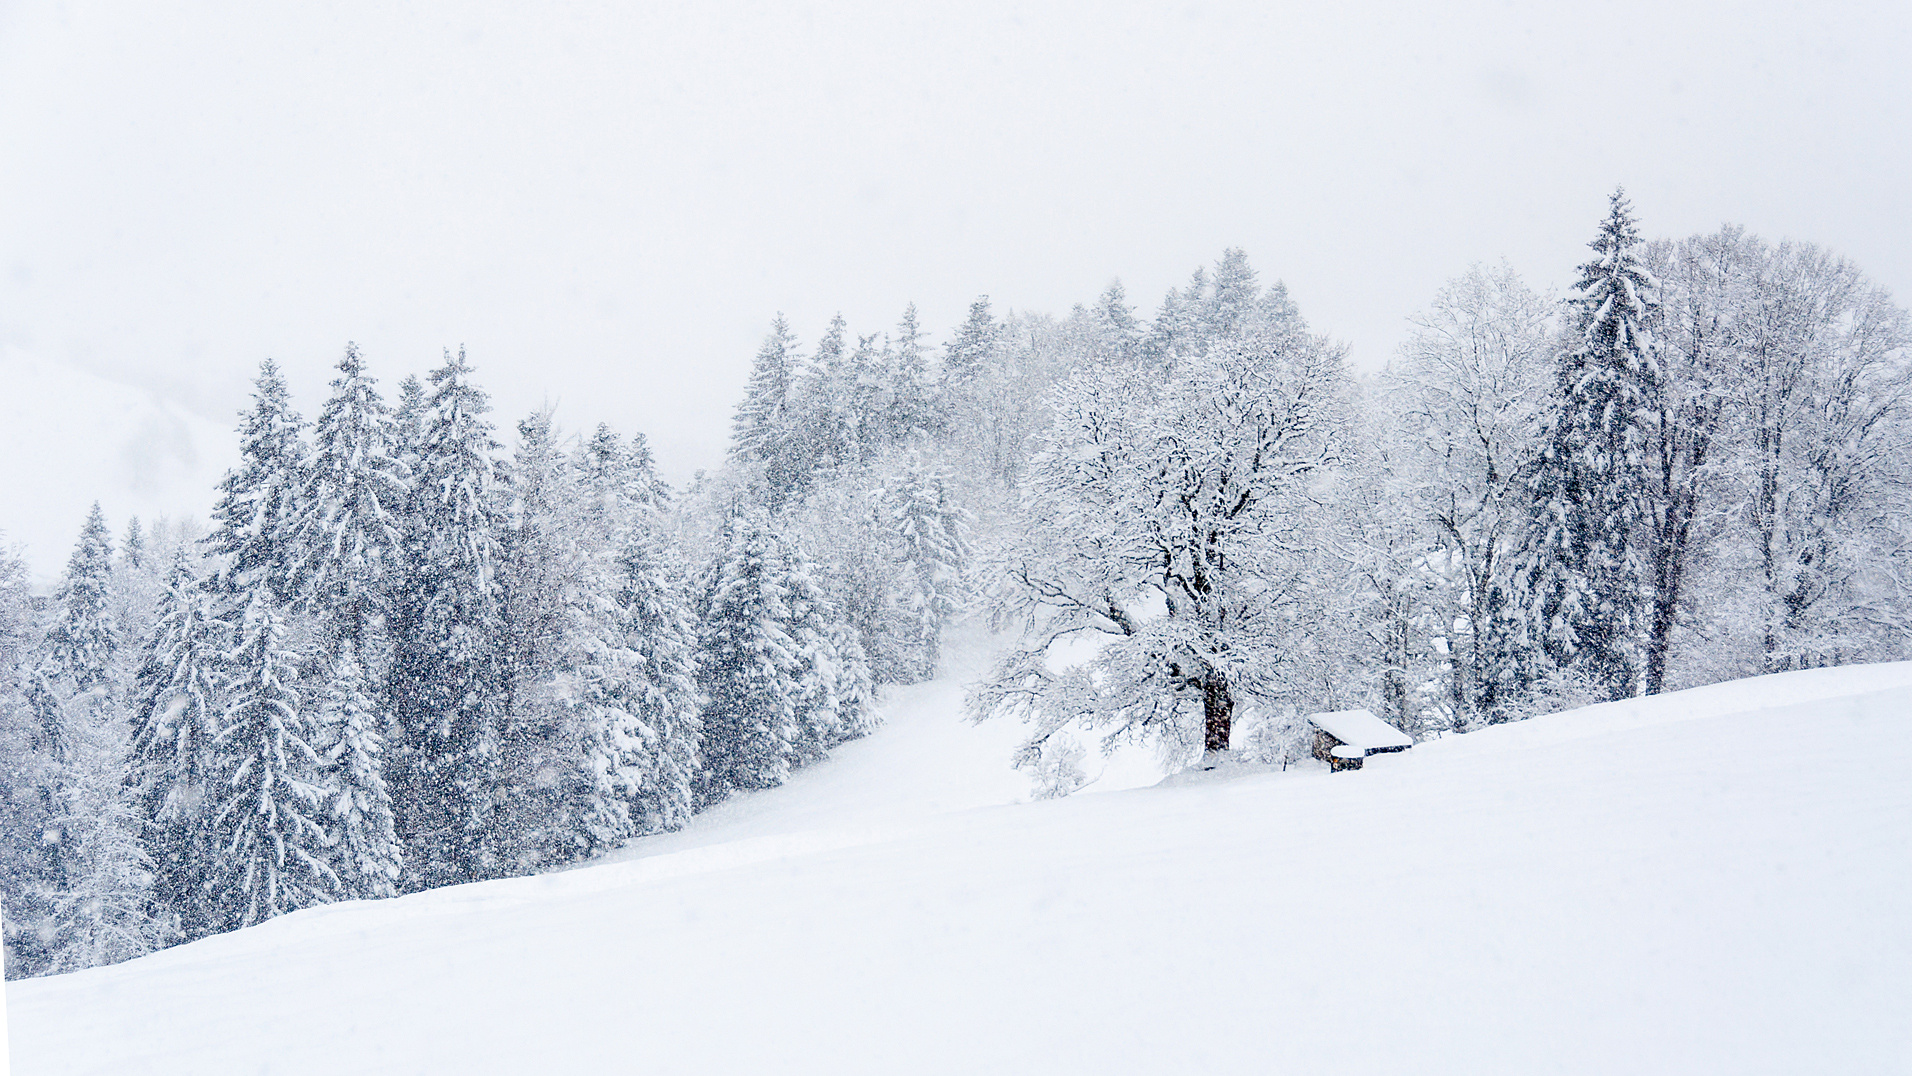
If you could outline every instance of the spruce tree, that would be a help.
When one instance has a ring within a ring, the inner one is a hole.
[[[1126,365],[1132,363],[1139,351],[1143,331],[1129,303],[1120,280],[1114,282],[1104,291],[1091,312],[1091,321],[1094,332],[1094,351],[1105,361]]]
[[[0,769],[0,902],[4,902],[8,977],[31,973],[43,958],[37,933],[30,929],[42,911],[33,890],[44,862],[43,834],[48,830],[47,807],[40,791],[51,784],[44,775],[51,762],[34,746],[40,738],[37,716],[29,705],[26,692],[30,679],[36,620],[26,563],[10,550],[4,534],[0,532],[0,756],[11,761]]]
[[[633,511],[627,460],[615,435],[605,428],[571,460],[561,450],[548,412],[540,412],[519,423],[519,443],[508,472],[509,509],[501,570],[510,676],[509,710],[500,741],[501,790],[496,823],[510,842],[502,851],[512,872],[530,872],[597,853],[635,834],[629,811],[635,761],[643,749],[623,702],[631,656],[622,639],[608,570],[611,551],[605,538]]]
[[[891,343],[892,353],[888,368],[889,415],[885,418],[889,443],[901,443],[918,434],[930,434],[938,429],[929,370],[928,354],[923,342],[927,334],[921,328],[916,307],[912,302],[906,308],[896,327]]]
[[[700,700],[694,678],[695,628],[682,582],[685,572],[661,516],[670,499],[669,489],[657,475],[642,433],[635,434],[628,448],[621,448],[613,434],[603,426],[577,455],[577,472],[586,502],[596,507],[583,531],[600,554],[591,566],[596,585],[609,588],[608,610],[616,623],[606,638],[616,639],[618,723],[607,727],[626,790],[632,826],[639,833],[678,829],[689,819],[696,771]]]
[[[760,466],[770,502],[776,505],[800,493],[810,469],[795,408],[798,366],[797,341],[780,313],[754,358],[746,392],[733,418],[731,456]]]
[[[1657,282],[1642,262],[1640,237],[1624,192],[1616,189],[1592,247],[1596,256],[1581,267],[1570,342],[1559,351],[1553,406],[1543,419],[1543,450],[1530,486],[1535,512],[1522,573],[1529,636],[1555,667],[1571,669],[1596,684],[1608,699],[1626,698],[1636,691],[1642,670],[1642,633],[1650,588],[1648,572],[1637,550],[1636,534],[1650,514],[1649,426],[1660,373],[1652,327],[1657,317]]]
[[[795,734],[789,747],[792,767],[811,764],[823,758],[832,747],[868,732],[869,673],[863,648],[854,631],[839,622],[809,560],[796,545],[774,538],[770,563],[786,615],[782,629],[792,644],[795,661],[792,686],[795,706]]]
[[[785,629],[791,618],[782,547],[762,517],[746,510],[726,522],[716,557],[696,582],[698,625],[698,686],[706,701],[702,717],[700,799],[706,803],[719,801],[733,791],[774,787],[788,778],[800,736],[798,683],[802,667],[800,645]]]
[[[365,654],[385,571],[395,557],[400,541],[398,519],[408,492],[402,467],[394,457],[394,424],[354,344],[348,344],[329,398],[314,426],[312,461],[303,469],[296,514],[290,525],[291,562],[300,606],[318,617],[331,654],[348,642],[359,655]]]
[[[133,722],[131,782],[145,847],[154,875],[153,899],[170,936],[190,940],[216,929],[206,914],[205,887],[214,859],[211,819],[217,758],[214,744],[220,730],[222,661],[231,627],[214,616],[210,597],[181,548],[168,574],[160,615],[141,649],[144,658],[134,680],[130,711]]]
[[[27,701],[35,716],[37,753],[45,760],[40,796],[50,821],[43,840],[43,881],[49,892],[63,892],[73,880],[79,835],[87,826],[86,803],[68,794],[90,776],[88,766],[113,764],[113,750],[90,741],[108,737],[117,719],[117,683],[114,675],[120,639],[116,620],[111,539],[98,504],[94,503],[54,595],[53,619],[27,687]],[[125,734],[120,733],[119,748],[125,749]]]
[[[340,880],[328,861],[329,836],[322,822],[327,795],[310,720],[294,683],[299,657],[284,648],[284,622],[263,583],[247,605],[238,646],[227,658],[226,706],[218,739],[212,817],[217,849],[207,894],[208,914],[216,929],[238,929],[281,914],[337,899]]]
[[[702,727],[696,660],[698,635],[680,580],[684,574],[678,558],[655,522],[641,519],[623,533],[618,554],[616,601],[629,645],[637,658],[624,699],[642,738],[643,755],[632,792],[632,819],[639,832],[675,830],[687,822],[693,809]]]
[[[97,501],[90,509],[81,534],[54,596],[56,615],[46,639],[45,654],[48,672],[73,694],[109,688],[115,656],[119,646],[119,629],[113,614],[113,545]]]
[[[492,457],[495,450],[487,396],[472,382],[471,369],[462,350],[430,374],[430,398],[411,405],[424,408],[413,464],[412,494],[404,520],[403,565],[388,602],[391,663],[386,692],[401,740],[389,757],[394,811],[407,866],[407,889],[420,889],[492,877],[500,866],[490,817],[498,776],[498,740],[505,683],[501,645],[501,599],[497,578],[501,513]],[[410,410],[401,405],[401,436]]]
[[[913,460],[889,486],[889,520],[901,578],[897,580],[899,652],[904,656],[903,682],[919,682],[933,677],[940,655],[941,632],[962,604],[961,581],[968,553],[965,531],[967,515],[948,495],[947,476]]]
[[[126,784],[128,758],[125,731],[117,713],[107,707],[82,712],[69,733],[69,755],[60,792],[64,854],[60,886],[48,894],[50,910],[49,972],[58,973],[114,963],[142,955],[161,945],[169,931],[152,913],[152,863],[139,839],[140,817]]]
[[[212,514],[214,529],[209,541],[213,550],[227,559],[214,587],[236,614],[243,609],[256,584],[265,584],[276,602],[285,603],[294,597],[292,527],[298,508],[298,493],[307,449],[300,435],[303,423],[291,408],[286,384],[275,362],[263,360],[255,384],[253,407],[242,416],[239,466],[224,477]]]
[[[959,391],[982,375],[991,363],[998,345],[1002,329],[992,314],[989,296],[980,296],[971,305],[965,322],[946,346],[943,367],[943,380],[947,391]]]
[[[329,742],[324,758],[325,784],[330,802],[326,817],[333,841],[329,856],[343,899],[377,899],[394,896],[402,873],[402,854],[395,831],[389,790],[384,778],[383,741],[380,731],[382,712],[373,699],[350,642],[345,644],[332,664],[331,675],[317,712],[317,722]]]

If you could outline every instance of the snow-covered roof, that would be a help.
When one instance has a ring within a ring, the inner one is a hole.
[[[1413,743],[1411,738],[1364,708],[1310,715],[1309,721],[1318,728],[1346,744],[1369,750],[1388,748],[1410,747]]]

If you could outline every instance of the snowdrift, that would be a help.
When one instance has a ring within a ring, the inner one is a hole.
[[[642,842],[588,869],[313,910],[115,967],[8,985],[14,1073],[1114,1073],[1631,1073],[1912,1071],[1912,972],[1912,663],[1786,674],[1546,717],[1370,759],[1364,770],[1197,778],[1056,802],[1018,803],[1023,781],[1003,765],[1014,726],[963,726],[950,681],[899,694],[884,729],[784,787],[713,811],[684,833]]]

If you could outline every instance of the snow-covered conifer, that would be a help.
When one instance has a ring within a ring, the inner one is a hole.
[[[318,730],[329,743],[324,756],[325,793],[329,800],[327,815],[332,841],[328,856],[339,881],[339,895],[345,899],[378,899],[395,895],[402,872],[402,854],[395,832],[388,787],[384,779],[383,743],[380,731],[381,710],[372,698],[350,642],[341,646],[316,714]]]
[[[89,768],[123,764],[127,736],[116,709],[121,685],[115,677],[120,638],[114,614],[112,543],[97,502],[90,510],[79,539],[54,593],[53,618],[27,686],[27,699],[37,721],[36,748],[50,765],[40,770],[44,784],[40,792],[50,819],[43,840],[46,884],[53,893],[64,892],[76,879],[78,843],[90,820],[73,812],[96,805],[74,791],[97,776]]]
[[[213,784],[218,767],[214,744],[220,730],[222,663],[230,627],[214,616],[210,597],[181,548],[168,574],[160,615],[141,648],[142,661],[134,680],[129,709],[133,723],[130,783],[154,877],[153,898],[171,936],[191,940],[215,928],[206,916],[205,889],[214,857],[211,817],[217,806]]]
[[[212,511],[214,529],[210,539],[212,549],[227,558],[215,586],[237,613],[243,608],[256,583],[263,582],[281,604],[293,597],[291,527],[298,508],[298,492],[307,449],[300,435],[303,423],[291,407],[286,384],[275,362],[263,360],[255,383],[253,407],[243,414],[240,429],[240,464],[221,481],[219,498]]]
[[[431,393],[425,407],[412,469],[412,496],[404,522],[404,562],[387,606],[391,653],[386,692],[402,742],[393,746],[387,775],[407,868],[407,888],[426,888],[492,877],[500,867],[490,815],[498,776],[498,740],[505,686],[498,565],[502,507],[496,486],[488,396],[472,382],[470,366],[462,350],[430,374]]]
[[[785,629],[791,618],[784,548],[763,516],[745,511],[727,521],[715,561],[702,572],[694,588],[699,629],[697,673],[699,687],[706,700],[702,716],[700,799],[712,803],[734,791],[776,786],[788,777],[801,733],[798,723],[801,646]]]
[[[332,392],[314,425],[312,459],[303,470],[296,515],[289,525],[290,557],[299,606],[318,616],[329,652],[348,642],[363,655],[386,572],[397,557],[401,536],[398,524],[408,492],[402,467],[394,457],[394,424],[354,344],[348,344],[331,385]]]
[[[990,299],[985,294],[972,302],[966,319],[945,347],[942,378],[947,388],[955,391],[980,377],[994,359],[1003,329],[992,313]]]
[[[939,657],[942,631],[963,604],[963,579],[968,553],[965,531],[969,514],[950,496],[948,475],[913,459],[885,486],[887,511],[900,579],[896,580],[903,682],[917,682],[933,677]]]
[[[1571,340],[1559,351],[1553,406],[1543,415],[1542,450],[1530,487],[1535,514],[1523,559],[1520,583],[1530,637],[1555,666],[1576,665],[1615,699],[1636,693],[1643,670],[1642,646],[1651,580],[1637,544],[1651,512],[1648,449],[1661,375],[1654,329],[1658,316],[1658,282],[1643,262],[1639,233],[1624,193],[1616,190],[1592,247],[1596,256],[1583,266],[1572,308]]]
[[[127,737],[118,713],[107,706],[79,710],[69,730],[69,752],[60,793],[64,855],[59,886],[49,894],[51,936],[46,971],[57,973],[114,963],[145,954],[163,943],[168,931],[151,913],[152,865],[139,839],[140,817],[124,780],[127,774]]]
[[[220,929],[235,929],[337,898],[340,880],[328,861],[330,839],[323,822],[327,796],[311,722],[294,682],[299,657],[283,648],[284,623],[263,582],[246,607],[239,643],[227,658],[226,707],[216,745],[218,759],[211,790],[216,852],[206,894],[209,918]]]
[[[45,653],[46,668],[71,694],[110,688],[115,657],[121,637],[114,615],[112,542],[97,501],[90,509],[80,537],[55,593],[55,618],[46,636]]]
[[[510,503],[500,569],[509,675],[509,711],[500,736],[501,789],[496,814],[508,845],[500,849],[511,871],[531,871],[601,852],[634,834],[629,802],[644,745],[624,702],[634,655],[624,644],[609,571],[608,536],[636,510],[623,448],[607,429],[570,459],[560,449],[548,411],[523,420],[506,487]]]

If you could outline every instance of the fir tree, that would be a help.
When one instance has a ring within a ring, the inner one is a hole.
[[[778,541],[780,555],[771,562],[781,569],[777,581],[787,618],[781,628],[792,643],[796,662],[793,671],[795,733],[790,746],[792,768],[821,760],[834,747],[869,731],[870,676],[864,652],[854,630],[839,622],[808,558],[795,545]]]
[[[921,328],[916,307],[911,302],[900,318],[892,339],[892,356],[889,363],[889,414],[886,421],[888,443],[900,443],[919,433],[932,433],[938,429],[928,365],[928,353],[922,342],[927,335]]]
[[[675,830],[690,820],[700,761],[698,752],[702,731],[696,661],[697,630],[679,580],[683,574],[674,552],[656,527],[640,523],[624,532],[617,562],[619,586],[615,599],[636,661],[624,700],[642,735],[643,759],[632,792],[632,819],[639,832]]]
[[[370,694],[350,643],[341,647],[317,714],[319,727],[328,733],[329,746],[324,754],[333,842],[329,857],[339,881],[340,895],[346,899],[377,899],[394,896],[402,873],[402,857],[394,827],[389,791],[383,776],[381,713]]]
[[[31,973],[44,963],[44,948],[35,928],[45,910],[36,891],[45,861],[44,833],[48,830],[48,803],[40,794],[53,783],[46,774],[51,762],[35,745],[40,739],[38,718],[26,698],[36,634],[34,628],[35,613],[26,562],[10,550],[4,534],[0,534],[0,755],[10,762],[0,768],[0,902],[4,903],[8,979]]]
[[[389,757],[394,810],[408,870],[407,888],[428,888],[494,876],[499,864],[490,815],[498,774],[498,738],[505,684],[501,647],[501,609],[497,575],[501,518],[492,457],[498,446],[492,435],[487,395],[471,381],[471,369],[462,350],[430,375],[431,391],[413,466],[413,492],[405,519],[404,566],[388,603],[392,656],[386,691],[401,741]]]
[[[160,616],[141,649],[144,657],[134,682],[130,711],[133,718],[131,781],[145,846],[154,874],[153,898],[170,935],[190,940],[216,929],[206,916],[205,886],[214,862],[211,817],[217,758],[214,745],[219,732],[221,661],[230,627],[214,616],[210,598],[181,549],[168,575]]]
[[[602,607],[613,620],[606,637],[616,639],[617,721],[608,727],[610,752],[621,772],[635,832],[679,829],[690,815],[696,769],[700,703],[694,678],[695,629],[681,581],[685,574],[664,528],[662,512],[669,502],[669,490],[657,476],[642,434],[634,434],[629,449],[621,449],[608,428],[601,427],[580,453],[579,478],[589,504],[602,507],[588,521],[589,542],[601,552],[592,567],[593,587],[608,587],[610,602]]]
[[[1091,313],[1094,336],[1093,349],[1104,361],[1117,362],[1125,365],[1133,362],[1140,348],[1142,329],[1127,301],[1126,292],[1119,280],[1112,283],[1098,300]]]
[[[146,552],[146,539],[138,516],[131,516],[128,521],[126,531],[121,543],[121,557],[126,566],[136,569],[144,567]]]
[[[393,560],[400,541],[398,521],[407,493],[402,467],[393,455],[394,423],[377,392],[374,379],[365,373],[356,345],[348,344],[329,397],[315,425],[311,463],[304,469],[296,515],[290,525],[291,558],[300,606],[318,615],[333,652],[348,641],[357,653],[364,654],[382,583],[382,574]]]
[[[298,492],[307,448],[299,435],[303,423],[291,409],[287,388],[276,364],[269,359],[262,362],[255,383],[254,406],[244,414],[240,430],[240,465],[225,476],[213,512],[214,530],[209,540],[213,550],[228,559],[214,587],[237,613],[257,584],[263,583],[280,604],[294,597],[292,527],[298,508]]]
[[[784,628],[791,619],[782,546],[761,517],[747,513],[727,521],[716,559],[698,578],[698,685],[706,700],[702,718],[700,799],[706,803],[720,800],[733,791],[773,787],[787,779],[801,733],[798,725],[800,660],[799,645]]]
[[[80,537],[55,593],[56,617],[47,635],[45,654],[48,672],[73,695],[109,688],[120,633],[114,617],[112,543],[97,501],[90,509]]]
[[[610,579],[606,535],[622,526],[635,507],[623,447],[607,428],[579,450],[580,467],[559,450],[549,412],[540,412],[519,423],[519,442],[509,473],[510,508],[501,572],[510,673],[509,710],[500,741],[502,783],[497,825],[511,842],[505,853],[511,870],[528,872],[595,854],[635,834],[628,803],[642,746],[623,700],[632,657],[622,640]]]
[[[235,929],[337,898],[340,879],[327,861],[329,837],[321,821],[327,795],[309,721],[294,683],[298,657],[283,648],[284,624],[263,585],[247,606],[239,645],[228,657],[227,705],[216,745],[219,755],[212,794],[216,804],[212,814],[217,852],[207,894],[209,916],[219,929]]]
[[[43,838],[43,884],[49,893],[63,892],[76,881],[78,843],[90,820],[82,812],[92,802],[74,791],[93,776],[88,767],[115,764],[115,748],[108,742],[116,728],[116,659],[120,639],[116,621],[111,540],[98,503],[93,505],[54,595],[54,613],[37,665],[27,684],[27,701],[36,718],[35,748],[48,765],[40,769],[42,784],[39,794],[50,822]],[[125,750],[125,735],[121,731],[116,750]]]
[[[967,514],[947,496],[947,477],[914,461],[889,486],[889,520],[897,549],[900,631],[906,682],[918,682],[933,677],[940,654],[940,640],[943,629],[962,604],[961,579],[968,551],[964,530]]]
[[[980,296],[971,305],[965,322],[946,346],[943,367],[943,379],[947,390],[959,390],[982,375],[993,359],[1001,334],[1001,327],[992,315],[989,296]]]
[[[66,848],[61,874],[65,883],[49,895],[51,938],[47,972],[58,973],[119,962],[148,952],[160,945],[168,931],[151,914],[152,865],[139,840],[140,817],[124,782],[127,774],[126,734],[116,712],[102,706],[84,711],[69,733],[70,754],[60,795],[63,811],[62,840]]]
[[[1636,549],[1636,532],[1649,517],[1648,429],[1660,374],[1652,328],[1657,315],[1656,281],[1642,262],[1638,231],[1622,190],[1610,197],[1610,212],[1590,246],[1597,256],[1581,267],[1571,344],[1559,353],[1554,406],[1544,419],[1543,449],[1531,487],[1536,514],[1523,571],[1529,633],[1555,667],[1573,666],[1615,700],[1635,693],[1641,672],[1643,619],[1649,594],[1648,573]]]
[[[753,361],[749,384],[733,419],[731,456],[760,466],[771,504],[799,495],[810,471],[803,434],[794,410],[798,361],[795,339],[782,315],[778,315]]]

